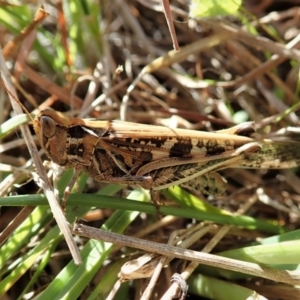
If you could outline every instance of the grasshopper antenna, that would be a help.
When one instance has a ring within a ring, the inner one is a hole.
[[[17,96],[10,91],[7,87],[3,81],[3,80],[0,79],[0,84],[4,90],[5,90],[7,94],[11,96],[22,108],[25,112],[30,118],[33,123],[34,121],[34,120],[30,113],[29,112],[26,108],[20,101]]]

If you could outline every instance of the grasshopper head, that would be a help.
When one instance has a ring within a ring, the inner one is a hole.
[[[68,117],[59,112],[50,109],[46,109],[42,111],[35,117],[33,125],[39,141],[41,146],[45,151],[48,156],[51,160],[59,165],[64,166],[68,163],[66,148],[67,143]]]

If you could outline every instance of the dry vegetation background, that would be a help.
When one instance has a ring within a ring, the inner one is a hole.
[[[268,137],[280,130],[293,138],[297,138],[299,123],[299,60],[300,1],[244,1],[238,15],[195,20],[190,18],[188,1],[170,1],[180,52],[166,54],[173,49],[172,39],[159,1],[115,1],[84,1],[46,2],[44,9],[50,14],[44,20],[31,27],[39,3],[20,3],[13,7],[4,1],[0,2],[0,43],[21,101],[31,113],[49,107],[83,118],[120,119],[121,107],[127,121],[206,131],[223,129],[245,121],[255,121],[258,137]],[[28,161],[30,157],[20,131],[16,129],[2,137],[0,146],[1,174],[0,192],[2,204],[0,226],[3,231],[20,210],[16,206],[45,204],[20,218],[29,222],[9,230],[13,235],[2,247],[0,251],[2,282],[0,286],[1,299],[15,299],[25,297],[30,300],[43,291],[42,298],[91,299],[105,299],[112,290],[122,263],[142,255],[142,251],[125,248],[115,251],[108,245],[103,255],[96,244],[89,244],[90,250],[98,249],[91,262],[85,261],[84,267],[70,266],[71,255],[57,228],[44,198],[28,196],[39,192],[38,186],[32,181],[28,181],[34,168]],[[190,248],[199,252],[228,220],[221,210],[214,211],[207,203],[235,214],[246,203],[250,208],[243,213],[253,219],[231,219],[234,224],[218,242],[212,253],[244,247],[265,238],[280,235],[272,241],[275,250],[278,241],[290,240],[289,252],[272,251],[273,263],[267,261],[266,248],[252,255],[248,261],[266,263],[273,269],[296,270],[299,262],[296,254],[299,247],[299,222],[300,182],[298,170],[248,170],[232,169],[221,172],[228,182],[226,194],[219,197],[199,195],[196,201],[203,204],[201,213],[220,214],[217,224],[208,222],[209,232],[195,241]],[[202,267],[195,270],[189,282],[188,299],[247,299],[238,287],[248,287],[245,293],[263,299],[300,299],[299,288],[280,277],[276,280],[266,279]],[[212,216],[200,217],[197,221],[191,216],[162,219],[155,214],[136,214],[129,223],[125,234],[166,244],[171,233],[205,220],[213,221]],[[76,192],[93,194],[98,192],[124,198],[128,196],[147,198],[142,192],[134,196],[130,190],[104,186],[81,175]],[[188,263],[176,259],[164,269],[151,294],[151,299],[160,299],[170,284],[171,276],[184,270]],[[140,299],[150,279],[140,279],[124,282],[115,299]],[[95,216],[90,213],[83,218],[95,220],[87,224],[98,228],[110,218],[114,209],[106,203],[105,209],[94,210]],[[12,117],[12,109],[5,92],[1,88],[1,125]],[[173,202],[192,197],[174,189],[165,193],[165,206],[186,205]],[[70,198],[72,204],[83,207],[86,198],[80,194],[79,199]],[[61,192],[70,177],[68,172],[58,183]],[[127,89],[142,71],[143,75],[129,94]],[[87,240],[76,238],[77,243],[81,249]],[[99,199],[93,198],[93,206],[103,207]],[[112,224],[122,222],[113,218]],[[244,260],[240,254],[233,258]],[[157,223],[156,229],[148,227]],[[128,102],[123,101],[127,92]],[[16,194],[26,196],[17,199]],[[290,231],[289,238],[283,234]]]

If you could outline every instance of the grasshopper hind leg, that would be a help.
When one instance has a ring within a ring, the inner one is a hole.
[[[227,185],[227,181],[219,174],[216,172],[210,172],[208,173],[203,175],[195,178],[189,181],[180,184],[180,186],[198,194],[201,193],[205,195],[213,195],[215,196],[224,194],[226,190]]]

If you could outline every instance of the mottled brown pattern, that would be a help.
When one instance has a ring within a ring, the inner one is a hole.
[[[300,165],[300,142],[287,141],[283,142],[268,140],[256,141],[248,136],[253,130],[253,123],[245,123],[222,131],[211,133],[180,129],[176,130],[158,126],[144,125],[126,122],[90,121],[74,118],[69,118],[60,113],[50,110],[44,110],[35,118],[34,127],[41,145],[51,160],[62,166],[71,167],[84,171],[96,180],[105,182],[118,183],[133,186],[140,186],[147,189],[159,190],[176,184],[198,191],[209,194],[219,194],[225,190],[225,182],[216,171],[227,168],[290,168]]]

